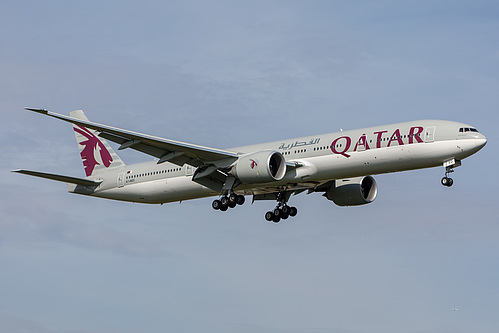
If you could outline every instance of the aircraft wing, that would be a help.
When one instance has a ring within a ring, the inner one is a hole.
[[[31,108],[25,107],[26,110],[32,111],[52,117],[80,126],[92,129],[100,132],[99,136],[121,145],[118,150],[129,148],[148,154],[159,159],[158,163],[169,162],[179,165],[188,164],[197,167],[208,164],[212,164],[218,167],[227,167],[238,159],[238,154],[233,152],[186,143],[162,138],[104,125],[59,114],[43,109]]]

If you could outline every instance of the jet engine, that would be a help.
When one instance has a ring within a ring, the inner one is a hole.
[[[347,179],[337,180],[327,188],[325,195],[328,200],[332,200],[337,206],[353,206],[366,204],[374,201],[377,195],[377,185],[373,177],[369,176],[361,177]]]
[[[243,183],[265,183],[282,180],[286,172],[286,164],[285,159],[279,152],[268,150],[264,150],[258,152],[241,155],[232,169],[232,174],[236,177]]]

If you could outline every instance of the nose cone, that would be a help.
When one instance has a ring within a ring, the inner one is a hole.
[[[479,133],[477,134],[479,134],[477,138],[475,140],[477,151],[481,149],[486,145],[487,141],[487,139],[483,134]]]

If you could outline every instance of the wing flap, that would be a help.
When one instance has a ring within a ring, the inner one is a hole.
[[[74,177],[42,172],[26,170],[15,170],[11,172],[13,172],[43,178],[61,182],[79,185],[86,186],[97,186],[103,181],[95,181],[87,179]]]

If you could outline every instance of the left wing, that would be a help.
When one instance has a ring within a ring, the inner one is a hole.
[[[74,124],[95,130],[100,132],[99,136],[121,145],[118,150],[129,148],[139,151],[152,156],[158,158],[158,163],[169,162],[179,165],[188,164],[197,167],[205,165],[214,165],[218,168],[226,168],[238,159],[238,154],[233,152],[186,143],[143,134],[100,124],[55,113],[44,109],[31,108],[25,107],[26,110],[32,111],[52,117]]]

